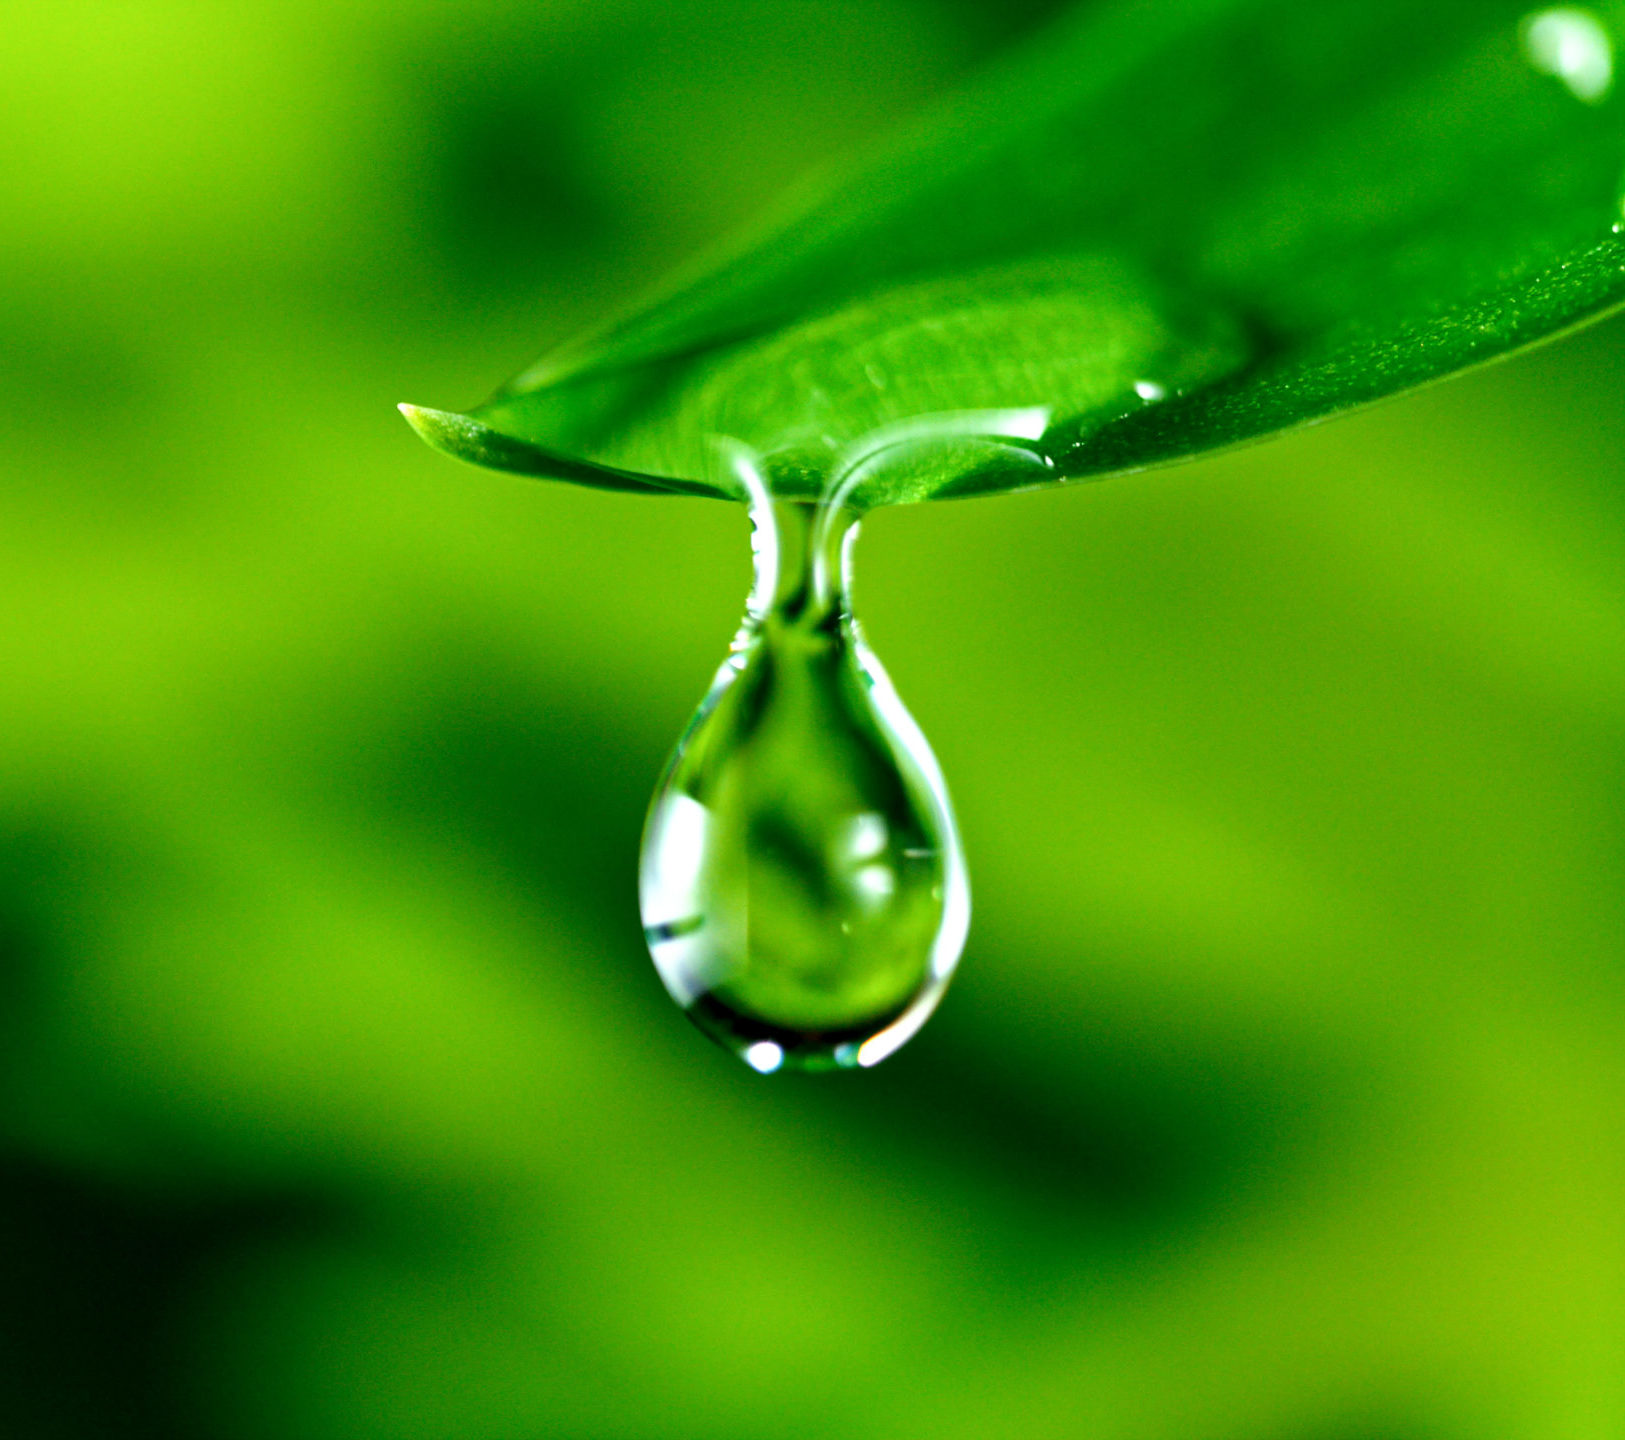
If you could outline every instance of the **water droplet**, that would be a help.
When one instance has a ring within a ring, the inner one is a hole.
[[[969,893],[957,831],[939,767],[852,616],[848,590],[859,516],[836,495],[818,504],[774,500],[746,463],[739,467],[752,495],[756,579],[740,634],[669,763],[650,809],[640,868],[640,906],[650,952],[667,990],[698,1025],[760,1073],[873,1065],[907,1042],[936,1006],[956,964],[968,929]]]
[[[1560,79],[1579,100],[1589,104],[1600,104],[1608,96],[1613,80],[1613,40],[1600,18],[1590,10],[1574,7],[1557,7],[1528,14],[1519,26],[1524,52],[1534,69]]]
[[[1165,387],[1156,381],[1148,380],[1139,380],[1134,383],[1134,390],[1141,400],[1149,404],[1161,401],[1166,398],[1167,392]]]

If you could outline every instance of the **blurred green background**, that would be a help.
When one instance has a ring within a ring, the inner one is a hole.
[[[1202,465],[1070,492],[912,508],[873,517],[860,551],[859,599],[870,637],[939,752],[963,819],[978,909],[962,973],[936,1021],[875,1073],[763,1080],[708,1044],[668,1003],[640,944],[634,869],[643,808],[663,758],[726,648],[749,582],[745,518],[734,506],[578,492],[454,466],[413,439],[393,402],[460,406],[969,71],[1053,7],[964,0],[472,0],[9,0],[0,73],[0,1383],[0,1435],[158,1440],[794,1440],[1017,1436],[1125,1440],[1353,1440],[1619,1436],[1625,1428],[1625,406],[1625,326],[1616,323],[1364,415]]]

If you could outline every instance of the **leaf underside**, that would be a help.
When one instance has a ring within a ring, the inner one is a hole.
[[[1617,233],[1625,158],[1625,104],[1612,83],[1617,8],[1530,10],[1498,0],[1184,0],[1083,7],[883,153],[636,311],[550,354],[469,415],[402,407],[425,440],[448,453],[494,468],[607,488],[744,498],[736,457],[745,452],[775,494],[808,500],[838,491],[857,507],[1029,488],[1159,465],[1319,419],[1537,342],[1625,302],[1625,240]]]

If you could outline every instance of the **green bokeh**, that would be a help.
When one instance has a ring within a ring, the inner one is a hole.
[[[1200,466],[1084,490],[884,512],[867,523],[856,593],[868,634],[949,774],[979,906],[965,963],[938,1018],[900,1055],[862,1076],[759,1078],[700,1039],[665,998],[638,935],[635,856],[647,792],[735,628],[750,575],[743,512],[709,502],[593,494],[454,467],[416,442],[391,407],[405,397],[460,405],[963,72],[1015,23],[972,0],[729,0],[692,10],[633,0],[159,3],[13,0],[0,66],[0,599],[0,1433],[41,1440],[537,1440],[1081,1437],[1097,1440],[1602,1440],[1625,1426],[1625,410],[1625,327],[1615,324],[1371,413]]]

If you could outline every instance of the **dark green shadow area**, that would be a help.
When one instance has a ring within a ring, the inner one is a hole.
[[[199,1417],[183,1361],[193,1337],[186,1322],[196,1283],[223,1259],[275,1239],[320,1233],[335,1223],[327,1207],[304,1195],[175,1196],[126,1186],[16,1154],[0,1154],[0,1426],[7,1434],[37,1440],[209,1440],[218,1433]]]
[[[116,1088],[100,1088],[104,1078],[66,1072],[80,1093],[65,1099],[68,1112],[88,1104],[103,1154],[71,1158],[46,1152],[37,1136],[0,1138],[0,1434],[38,1440],[211,1440],[220,1433],[202,1416],[188,1358],[197,1342],[193,1310],[199,1287],[222,1265],[266,1245],[350,1234],[357,1227],[352,1206],[325,1188],[246,1181],[224,1174],[208,1147],[127,1110]],[[53,1115],[63,1097],[37,1093],[64,1081],[62,1068],[42,1061],[34,1038],[49,1033],[64,981],[95,962],[100,911],[162,872],[162,862],[74,815],[79,806],[61,798],[41,813],[8,815],[0,841],[0,1093],[6,1106],[6,1131],[15,1131],[14,1114]]]

